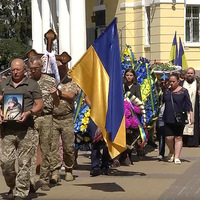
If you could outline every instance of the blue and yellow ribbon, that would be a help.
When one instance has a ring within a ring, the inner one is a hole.
[[[78,116],[82,102],[83,102],[84,94],[82,90],[81,90],[78,100],[74,115],[74,122],[75,122]]]

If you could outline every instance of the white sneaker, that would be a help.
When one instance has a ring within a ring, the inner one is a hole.
[[[175,165],[176,164],[181,164],[181,163],[180,159],[176,158],[174,160]]]
[[[159,161],[163,161],[164,159],[165,158],[161,155],[158,155],[157,158]]]

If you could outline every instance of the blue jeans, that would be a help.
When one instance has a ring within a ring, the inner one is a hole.
[[[92,143],[91,156],[91,169],[109,168],[109,165],[108,163],[110,158],[108,151],[108,149],[104,141],[100,141]],[[96,125],[91,118],[90,121],[88,125],[88,131],[92,139],[93,140],[96,131],[98,127]],[[100,150],[103,149],[103,153],[102,156]]]

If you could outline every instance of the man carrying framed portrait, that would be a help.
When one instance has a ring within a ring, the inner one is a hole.
[[[2,139],[1,148],[2,153],[1,160],[1,166],[4,177],[7,185],[10,189],[8,193],[8,199],[12,199],[17,200],[23,199],[28,196],[30,187],[30,176],[31,158],[33,154],[32,138],[34,137],[34,125],[33,114],[35,114],[42,110],[43,104],[42,95],[37,82],[25,76],[26,67],[24,61],[21,59],[14,59],[11,64],[12,76],[7,79],[2,81],[0,85],[0,101],[2,105],[3,110],[0,109],[0,122],[2,122],[2,130],[1,135]],[[15,163],[16,159],[19,162]]]

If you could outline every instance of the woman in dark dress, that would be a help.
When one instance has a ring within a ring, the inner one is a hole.
[[[175,108],[175,112],[178,113],[183,111],[187,111],[190,115],[190,123],[194,122],[193,116],[192,105],[189,97],[188,90],[184,88],[179,85],[179,78],[177,74],[171,74],[169,79],[170,85],[171,87],[165,91],[163,96],[163,100],[165,104],[165,108],[163,116],[163,120],[165,123],[166,143],[169,149],[168,162],[173,162],[173,160],[175,164],[181,164],[180,157],[180,155],[182,147],[182,139],[184,127],[184,125],[180,125],[176,123],[175,117],[174,114],[174,110]],[[172,105],[171,94],[173,99],[174,105],[174,109]]]
[[[129,68],[125,70],[124,77],[124,85],[123,83],[124,94],[129,91],[131,92],[131,94],[138,98],[140,101],[142,100],[140,88],[139,84],[137,82],[135,72],[133,69]],[[132,149],[131,151],[128,147],[123,153],[122,152],[119,159],[120,163],[120,164],[128,166],[129,165],[132,163],[131,156]],[[127,145],[131,145],[133,142],[139,135],[139,129],[127,129],[126,134],[126,141]],[[135,146],[135,150],[136,150],[138,155],[142,153],[140,151],[140,147],[138,143],[141,143],[141,141],[137,141],[134,146]],[[137,118],[139,118],[142,116],[136,114]]]
[[[136,77],[135,72],[133,69],[129,68],[125,71],[123,78],[124,81],[123,86],[123,90],[124,96],[128,91],[132,92],[130,93],[135,96],[141,100],[141,96],[140,87],[136,80]],[[119,167],[121,163],[121,165],[130,165],[131,161],[129,157],[130,153],[131,153],[129,149],[127,149],[119,155],[115,158],[114,158],[113,162],[112,167]],[[138,134],[140,133],[137,131],[139,133],[135,133],[134,135],[130,133],[127,133],[126,136],[126,141],[128,145],[132,144],[133,140],[133,136],[134,138],[138,138],[134,136],[139,135]]]

